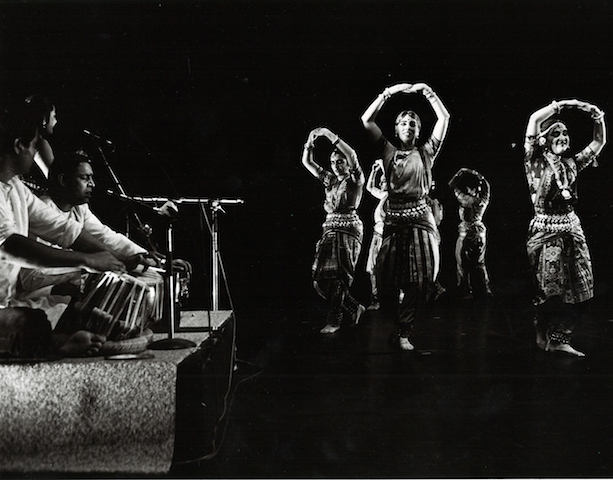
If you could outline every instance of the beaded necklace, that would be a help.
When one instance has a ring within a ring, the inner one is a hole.
[[[569,181],[566,169],[562,161],[561,156],[549,151],[544,151],[543,155],[553,172],[557,184],[562,196],[566,200],[570,200],[572,196],[569,185]]]

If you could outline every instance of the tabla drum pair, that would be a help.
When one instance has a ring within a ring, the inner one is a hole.
[[[75,307],[80,318],[80,328],[95,333],[105,335],[108,340],[115,341],[127,340],[141,335],[154,323],[162,319],[164,311],[164,280],[160,273],[148,270],[140,273],[123,273],[113,272],[91,273],[85,281],[81,300],[75,303]]]

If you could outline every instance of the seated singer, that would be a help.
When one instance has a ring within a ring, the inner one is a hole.
[[[0,355],[28,357],[56,354],[74,356],[96,353],[106,339],[102,336],[81,330],[69,335],[52,334],[51,326],[42,310],[26,308],[15,299],[19,272],[22,267],[38,268],[45,267],[86,267],[101,271],[125,271],[125,265],[110,252],[103,243],[97,240],[74,221],[63,217],[39,200],[21,181],[19,177],[28,173],[31,167],[39,136],[40,117],[25,103],[4,109],[0,127]],[[72,251],[49,247],[27,237],[29,232],[64,247],[72,247]]]

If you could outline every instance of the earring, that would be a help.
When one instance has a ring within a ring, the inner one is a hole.
[[[540,146],[544,146],[546,143],[546,138],[544,137],[540,137],[538,140],[539,147]]]

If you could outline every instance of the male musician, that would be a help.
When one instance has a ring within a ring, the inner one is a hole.
[[[128,271],[132,271],[141,264],[145,269],[151,266],[160,266],[163,256],[155,252],[149,252],[122,234],[113,230],[104,224],[93,214],[88,205],[95,185],[91,158],[82,149],[69,153],[59,153],[50,168],[49,175],[49,195],[43,195],[39,198],[64,219],[71,219],[82,225],[83,229],[105,245],[114,255],[125,263]],[[81,269],[64,269],[45,268],[41,269],[22,269],[20,276],[20,299],[44,309],[55,328],[71,299],[65,295],[77,295],[75,290],[82,282]],[[173,268],[178,272],[182,272],[185,280],[180,284],[178,291],[180,296],[185,296],[192,270],[190,263],[181,259],[173,259]],[[73,327],[67,323],[64,315],[64,321],[56,329],[64,331],[67,327],[70,332]]]
[[[39,133],[40,117],[24,102],[5,110],[0,123],[0,354],[18,356],[32,356],[49,355],[53,350],[63,355],[75,356],[96,353],[106,338],[83,330],[70,335],[52,334],[51,327],[43,311],[20,306],[15,298],[18,275],[21,267],[87,267],[102,271],[125,271],[126,265],[114,256],[105,245],[86,231],[75,221],[65,219],[42,202],[20,181],[19,175],[27,174],[32,164]],[[28,238],[29,232],[59,245],[61,249],[50,247]],[[66,250],[67,246],[74,250]]]
[[[88,205],[95,185],[91,159],[85,151],[79,150],[68,154],[59,154],[50,168],[49,183],[49,195],[44,195],[39,198],[63,218],[75,220],[89,233],[106,246],[115,256],[123,261],[129,270],[133,270],[139,263],[147,266],[159,266],[159,259],[155,253],[149,252],[132,241],[124,235],[113,230],[101,222],[91,211]],[[67,283],[79,284],[81,276],[80,268],[70,271],[54,269],[23,269],[20,275],[20,283],[23,290],[31,297],[37,295],[32,293],[53,285],[59,285]]]
[[[36,150],[34,158],[34,164],[26,176],[21,180],[38,196],[46,192],[48,187],[48,178],[49,166],[53,163],[54,157],[54,152],[49,140],[53,137],[54,130],[58,122],[57,117],[56,107],[47,97],[37,94],[28,97],[24,100],[29,106],[28,108],[43,120],[39,126],[39,139],[35,146]]]

